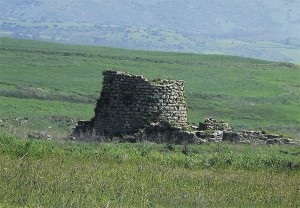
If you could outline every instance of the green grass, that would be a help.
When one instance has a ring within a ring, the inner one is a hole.
[[[27,134],[31,133],[34,131],[45,131],[53,137],[56,138],[63,137],[67,136],[76,125],[75,121],[83,119],[87,120],[94,115],[93,109],[95,104],[74,103],[70,102],[56,101],[43,100],[33,99],[23,99],[11,97],[1,97],[0,110],[0,114],[6,117],[0,121],[0,130],[3,131],[8,132],[12,134],[16,134],[23,137],[27,137]]]
[[[183,154],[183,146],[142,143],[131,144],[123,143],[84,143],[59,140],[51,141],[23,139],[0,133],[0,207],[296,207],[300,207],[299,177],[300,169],[299,146],[272,146],[219,144],[189,145],[187,154]],[[25,137],[34,130],[43,131],[52,134],[54,138],[62,138],[70,133],[75,124],[73,120],[88,119],[93,116],[93,110],[101,91],[102,73],[104,69],[117,69],[136,74],[142,74],[149,78],[185,79],[189,122],[199,122],[210,116],[227,121],[237,130],[247,129],[260,129],[283,133],[298,139],[300,119],[299,113],[300,101],[299,67],[291,64],[270,62],[259,60],[225,56],[133,51],[100,47],[60,45],[34,41],[0,38],[0,131],[7,132]]]
[[[34,41],[0,38],[0,94],[1,102],[0,119],[20,117],[26,117],[34,126],[27,125],[27,131],[39,130],[48,131],[52,116],[60,116],[72,119],[88,119],[92,117],[96,101],[100,95],[102,79],[102,72],[107,69],[114,69],[136,74],[141,74],[148,78],[173,79],[180,79],[185,80],[189,122],[196,123],[212,116],[229,122],[235,130],[252,129],[263,129],[273,132],[283,133],[299,139],[300,118],[299,114],[300,100],[300,70],[298,66],[292,64],[272,62],[240,57],[216,55],[206,55],[137,51],[100,47],[63,45]],[[1,122],[0,126],[1,130],[11,132],[11,129],[20,127],[12,122],[8,125]],[[58,132],[70,132],[70,126],[60,125],[54,129]],[[39,122],[38,118],[43,118],[43,122]]]
[[[299,157],[300,151],[299,146],[262,146],[219,144],[194,145],[188,146],[188,154],[182,154],[182,146],[175,146],[146,143],[129,144],[105,143],[85,143],[61,141],[48,141],[21,139],[2,134],[0,134],[0,199],[0,207],[300,207],[299,179],[300,161]]]

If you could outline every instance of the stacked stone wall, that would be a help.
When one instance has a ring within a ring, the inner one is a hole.
[[[95,110],[95,117],[93,122],[93,128],[98,134],[109,135],[128,134],[137,132],[140,129],[148,125],[152,122],[156,122],[161,120],[165,120],[177,126],[179,126],[187,124],[187,112],[184,91],[184,81],[163,80],[151,81],[142,76],[132,75],[123,72],[107,70],[103,73],[104,77],[102,91]]]

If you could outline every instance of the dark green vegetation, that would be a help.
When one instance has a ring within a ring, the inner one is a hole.
[[[113,46],[113,47],[146,50],[173,51],[224,54],[251,57],[270,60],[300,63],[300,54],[299,50],[300,42],[299,36],[300,24],[299,1],[276,0],[276,2],[267,0],[242,0],[238,1],[228,0],[226,2],[205,0],[191,0],[187,1],[177,0],[170,1],[164,0],[132,0],[128,1],[116,0],[88,0],[84,1],[76,0],[42,0],[20,0],[16,1],[2,0],[0,4],[0,36],[4,36],[27,39],[35,39],[65,43]]]
[[[300,148],[295,146],[288,147],[217,144],[209,144],[187,147],[187,151],[183,152],[184,147],[178,146],[143,143],[131,144],[85,143],[20,139],[2,134],[0,134],[0,196],[1,200],[0,207],[159,207],[300,207],[300,174]]]
[[[12,133],[26,134],[35,130],[44,131],[59,137],[69,134],[76,120],[89,119],[94,115],[93,110],[100,94],[102,78],[102,71],[108,69],[115,69],[137,74],[144,74],[147,78],[160,79],[181,79],[186,81],[186,93],[188,108],[189,122],[199,122],[210,116],[228,121],[235,130],[252,129],[260,129],[287,134],[295,138],[299,137],[300,118],[299,114],[300,100],[300,69],[295,64],[279,63],[244,58],[214,55],[203,55],[153,52],[133,51],[100,47],[76,46],[71,46],[32,41],[0,38],[0,120],[0,130]]]

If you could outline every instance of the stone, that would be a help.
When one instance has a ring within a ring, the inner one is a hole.
[[[79,131],[84,132],[86,128],[90,128],[98,134],[103,134],[109,136],[132,134],[137,132],[152,122],[156,122],[160,120],[165,120],[176,126],[187,125],[187,111],[184,94],[184,82],[182,81],[165,80],[158,82],[150,81],[139,75],[133,75],[118,71],[107,70],[103,72],[104,77],[102,91],[101,93],[95,109],[95,116],[90,122],[84,125],[80,124],[76,127],[74,135]],[[175,98],[178,94],[182,95],[180,101],[176,101]],[[177,85],[183,86],[180,89]]]
[[[226,123],[222,121],[220,121],[220,122],[215,119],[211,118],[206,118],[204,122],[203,123],[199,123],[199,130],[218,130],[227,131],[231,131],[231,128],[228,123]]]
[[[196,136],[199,138],[204,138],[202,139],[206,138],[206,135],[204,131],[195,131]]]
[[[283,138],[282,141],[284,144],[289,144],[293,143],[291,139]]]
[[[213,137],[207,139],[209,140],[207,141],[212,142],[220,142],[223,140],[221,138]]]
[[[223,141],[238,142],[241,140],[240,135],[239,133],[233,132],[223,132]]]
[[[49,140],[51,139],[51,135],[47,134],[45,131],[35,131],[33,132],[28,134],[28,138],[39,139],[44,139]]]
[[[276,144],[280,145],[284,143],[280,140],[276,138],[273,139],[268,139],[266,142],[266,144],[273,144],[271,145]]]

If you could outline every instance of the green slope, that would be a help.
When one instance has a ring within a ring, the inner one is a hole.
[[[21,39],[30,39],[62,43],[67,44],[93,45],[153,51],[167,51],[186,52],[210,54],[220,54],[249,57],[274,61],[282,61],[294,63],[300,63],[299,39],[290,37],[277,40],[268,40],[256,38],[256,34],[252,36],[251,31],[247,31],[247,36],[254,38],[242,40],[235,36],[233,38],[227,37],[215,37],[215,34],[206,35],[197,33],[188,33],[188,31],[179,32],[173,29],[163,29],[155,27],[143,27],[105,24],[101,23],[72,22],[50,21],[23,20],[11,19],[0,19],[0,36],[7,37],[11,37]]]
[[[66,135],[74,124],[73,120],[86,119],[92,118],[96,100],[100,95],[103,69],[115,69],[137,74],[141,74],[149,78],[174,79],[182,79],[186,81],[186,93],[190,122],[200,122],[206,117],[211,116],[228,121],[236,130],[249,129],[265,129],[271,131],[286,133],[295,137],[299,137],[300,127],[299,129],[300,119],[299,113],[300,105],[300,69],[296,65],[229,56],[152,52],[137,51],[100,47],[63,45],[34,41],[0,38],[0,108],[1,130],[19,132],[46,131],[52,134]]]

